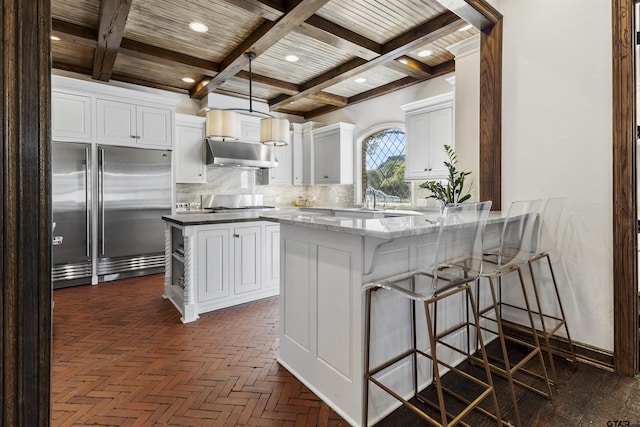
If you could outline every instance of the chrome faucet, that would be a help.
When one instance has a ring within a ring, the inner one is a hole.
[[[368,201],[369,200],[367,196],[367,195],[370,191],[373,196],[373,208],[375,211],[376,207],[376,189],[370,186],[368,186],[365,192],[365,197]]]

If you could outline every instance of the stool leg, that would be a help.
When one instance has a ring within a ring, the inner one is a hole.
[[[439,369],[437,353],[437,345],[435,336],[437,333],[434,328],[434,323],[432,320],[429,305],[426,301],[424,305],[428,332],[433,372],[433,383],[435,384],[438,398],[441,420],[441,426],[447,426],[448,424],[447,416]]]
[[[544,347],[548,354],[549,363],[551,371],[551,377],[553,381],[557,381],[557,374],[549,340],[549,335],[547,331],[545,320],[539,295],[538,288],[533,269],[531,260],[528,264],[531,277],[532,281],[532,286],[537,307],[541,323],[542,332],[544,343]]]
[[[505,339],[505,337],[502,326],[499,306],[498,302],[498,298],[496,294],[495,283],[492,277],[488,277],[493,304],[496,315],[496,323],[498,331],[498,336],[500,341],[501,349],[505,366],[505,375],[509,385],[514,414],[517,426],[522,426],[515,391],[515,386],[512,375]],[[499,282],[501,286],[501,281],[499,281]],[[501,295],[501,288],[500,290],[499,289]]]
[[[547,396],[550,400],[553,396],[552,394],[551,385],[548,376],[542,352],[534,322],[528,298],[522,273],[520,268],[517,269],[519,276],[521,287],[524,297],[525,304],[529,319],[531,327],[531,332],[533,336],[534,344],[538,349],[538,356],[541,367],[543,373],[543,377],[546,384],[548,396]]]
[[[369,374],[370,362],[370,328],[372,288],[366,290],[365,325],[365,345],[364,370],[363,393],[362,423],[363,427],[368,427],[368,413],[369,391],[369,380],[370,372]]]
[[[490,367],[480,328],[480,321],[478,312],[475,307],[474,299],[470,287],[466,287],[466,292],[468,303],[467,312],[471,309],[478,342],[484,364],[485,373],[487,377],[487,381],[492,390],[492,397],[495,408],[495,413],[497,425],[501,427],[502,422],[497,398],[495,388],[490,370]]]

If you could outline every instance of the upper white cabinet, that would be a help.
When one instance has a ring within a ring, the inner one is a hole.
[[[326,126],[313,131],[314,159],[314,184],[353,184],[353,135],[354,125],[346,123],[337,123],[332,125]]]
[[[171,98],[134,90],[54,75],[51,77],[52,87],[52,139],[60,141],[77,141],[134,147],[171,149],[173,147],[175,103]]]
[[[297,123],[292,123],[291,141],[292,173],[292,181],[294,185],[302,185],[309,182],[304,182],[305,165],[309,168],[304,162],[303,136],[302,125]]]
[[[103,99],[96,99],[97,111],[97,139],[105,142],[129,144],[134,141],[136,145],[145,145],[171,148],[172,144],[172,110],[168,108],[161,108]]]
[[[290,143],[289,145],[276,147],[271,147],[278,162],[278,166],[274,168],[269,168],[269,184],[290,185],[292,184],[292,146]]]
[[[86,142],[90,141],[92,137],[91,114],[91,97],[71,93],[59,92],[52,92],[52,139],[59,141],[79,141]]]
[[[443,145],[454,146],[453,99],[453,93],[449,93],[413,103],[400,107],[405,111],[406,129],[406,157],[405,179],[410,180],[421,180],[443,178],[447,177],[447,170],[443,163],[448,159]]]
[[[175,177],[176,183],[206,183],[205,147],[204,136],[204,117],[176,114],[175,146],[174,149]]]

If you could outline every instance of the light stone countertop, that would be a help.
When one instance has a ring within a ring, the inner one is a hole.
[[[389,239],[414,236],[437,232],[439,228],[438,218],[440,213],[433,212],[428,214],[369,219],[333,216],[292,211],[266,212],[260,215],[260,219],[286,224],[316,229],[384,239]],[[502,212],[490,212],[488,224],[502,221],[503,217]]]

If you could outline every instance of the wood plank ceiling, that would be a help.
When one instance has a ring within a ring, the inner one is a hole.
[[[53,68],[84,74],[101,81],[117,80],[186,94],[198,100],[213,92],[245,97],[249,94],[248,60],[243,54],[249,50],[257,54],[252,63],[254,98],[264,100],[273,111],[298,115],[307,119],[454,71],[453,57],[445,47],[475,35],[479,32],[435,0],[93,0],[51,0],[52,20],[52,41]],[[210,29],[203,34],[188,29],[193,21],[203,23]],[[288,62],[284,58],[287,54],[299,57],[298,62]],[[427,50],[434,52],[425,58],[420,53]],[[191,78],[194,82],[184,82],[182,78]]]

